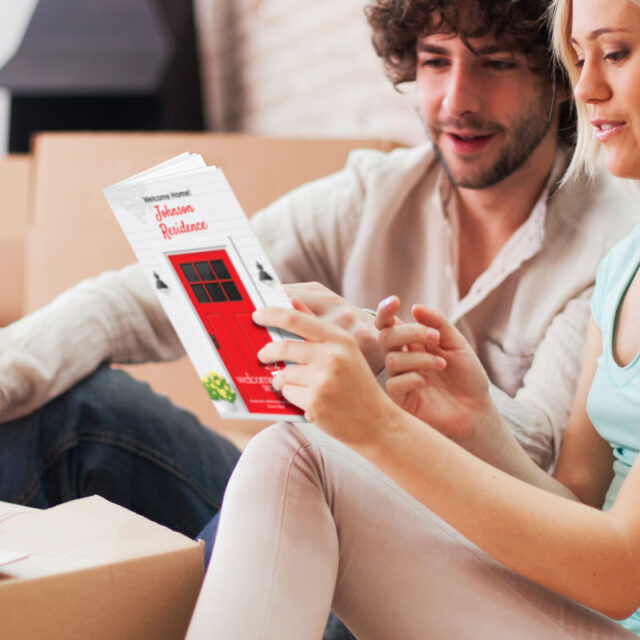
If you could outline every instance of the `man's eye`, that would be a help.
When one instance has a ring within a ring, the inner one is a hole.
[[[441,58],[427,58],[420,61],[420,66],[427,67],[435,68],[439,68],[444,67],[448,65],[448,60]]]
[[[511,60],[488,60],[487,60],[484,65],[492,69],[499,70],[508,70],[513,69],[517,66],[515,62]]]

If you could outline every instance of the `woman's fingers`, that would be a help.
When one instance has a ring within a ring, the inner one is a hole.
[[[401,349],[405,346],[411,345],[415,350],[420,346],[425,349],[435,349],[439,346],[440,334],[435,328],[423,326],[422,324],[411,323],[409,324],[403,324],[381,330],[379,336],[380,343],[384,350],[388,352]]]
[[[306,365],[295,365],[289,364],[273,377],[272,384],[277,391],[282,391],[284,387],[288,385],[305,386],[309,386],[315,381],[315,372],[312,366]]]
[[[312,315],[294,309],[279,307],[265,307],[256,310],[252,315],[254,322],[259,325],[283,329],[310,341],[343,340],[350,335],[341,328],[326,322]]]
[[[283,361],[304,364],[309,363],[315,356],[314,344],[300,340],[276,340],[268,343],[258,351],[257,355],[259,360],[263,363],[270,363]]]
[[[385,366],[390,376],[396,376],[403,373],[413,371],[417,372],[440,371],[444,370],[447,364],[445,359],[441,357],[428,352],[415,351],[411,352],[391,351],[386,355]]]
[[[396,315],[400,307],[400,299],[396,296],[389,296],[381,301],[378,305],[375,320],[375,325],[378,330],[394,326],[398,321]]]
[[[315,315],[313,311],[310,308],[304,301],[297,297],[291,297],[290,301],[294,309],[306,314],[311,315]]]
[[[423,388],[429,385],[429,378],[414,371],[387,379],[386,388],[387,393],[394,401],[403,400],[406,395],[418,389]]]
[[[440,338],[440,346],[445,349],[454,348],[458,348],[466,346],[466,341],[462,335],[448,320],[443,314],[439,312],[417,304],[412,306],[412,314],[417,322],[423,325],[439,332]]]
[[[306,414],[309,405],[310,391],[308,387],[291,384],[285,384],[281,390],[282,395],[287,401],[305,411],[305,416],[308,420],[312,421],[307,413]]]

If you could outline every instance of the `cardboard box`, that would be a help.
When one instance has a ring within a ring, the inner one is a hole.
[[[319,140],[263,138],[241,134],[193,133],[41,133],[33,138],[32,217],[35,237],[30,238],[26,288],[25,311],[32,311],[82,279],[99,273],[108,268],[117,268],[135,262],[135,257],[102,193],[103,188],[185,151],[200,153],[207,164],[222,168],[243,209],[248,216],[297,186],[343,168],[349,151],[361,147],[389,150],[398,145],[383,140]]]
[[[203,545],[95,496],[66,503],[48,510],[35,510],[0,502],[0,564],[0,600],[0,638],[15,640],[179,640],[184,638],[203,577]],[[11,554],[22,558],[11,562]]]

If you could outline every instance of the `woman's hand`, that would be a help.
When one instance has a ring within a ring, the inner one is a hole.
[[[395,324],[395,314],[399,307],[399,299],[394,296],[381,301],[376,321],[381,346],[386,354],[385,364],[389,377],[386,387],[389,395],[399,406],[448,437],[461,443],[474,434],[477,426],[485,415],[493,415],[493,405],[489,395],[489,381],[482,365],[466,340],[446,319],[442,314],[420,305],[414,305],[412,312],[417,323]]]
[[[257,354],[262,363],[282,361],[290,363],[273,378],[273,385],[289,401],[305,411],[305,417],[331,435],[353,446],[372,444],[380,432],[396,421],[400,411],[379,386],[354,337],[348,331],[306,313],[304,305],[294,303],[295,309],[273,307],[263,308],[254,312],[253,319],[257,324],[283,329],[299,336],[305,340],[285,340],[268,343]]]

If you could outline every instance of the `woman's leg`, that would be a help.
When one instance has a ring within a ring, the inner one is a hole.
[[[367,640],[410,639],[483,639],[634,638],[617,624],[533,584],[502,567],[416,501],[360,456],[310,425],[294,426],[280,423],[253,438],[232,477],[224,501],[215,549],[188,635],[189,640],[212,638],[300,640],[321,638],[329,610],[332,606],[357,637]]]

